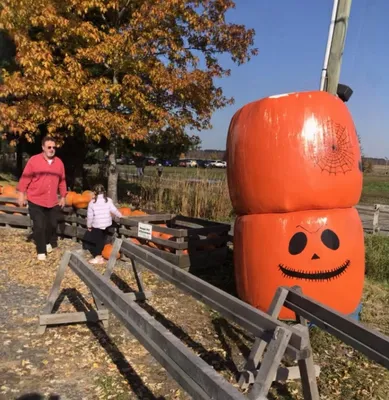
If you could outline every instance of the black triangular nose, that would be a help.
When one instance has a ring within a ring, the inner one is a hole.
[[[315,253],[314,253],[311,259],[312,260],[320,259],[320,257]]]

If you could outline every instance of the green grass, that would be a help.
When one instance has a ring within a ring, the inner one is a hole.
[[[366,204],[389,204],[389,176],[365,175],[364,177],[362,197],[360,202]]]
[[[366,235],[365,240],[366,264],[366,274],[369,278],[379,282],[389,284],[389,239],[387,236],[373,235]]]

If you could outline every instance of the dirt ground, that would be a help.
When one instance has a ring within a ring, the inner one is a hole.
[[[26,240],[26,234],[21,230],[1,228],[0,236],[0,399],[59,399],[63,400],[98,399],[159,399],[189,399],[189,397],[126,329],[111,314],[107,331],[97,324],[79,324],[49,327],[43,335],[37,335],[38,317],[51,287],[63,252],[67,249],[80,249],[80,244],[67,240],[61,240],[58,247],[43,264],[36,261],[34,245]],[[253,342],[253,338],[237,326],[232,325],[215,312],[150,273],[144,272],[144,282],[147,289],[152,291],[153,297],[142,306],[161,323],[182,340],[185,344],[222,374],[229,381],[235,385],[240,370]],[[319,386],[322,399],[386,399],[389,391],[389,372],[373,363],[325,333],[313,330],[312,337],[315,360],[322,368]],[[364,322],[379,329],[384,333],[389,334],[389,319],[388,314],[389,296],[386,288],[367,283],[365,291],[363,318]],[[54,312],[67,312],[77,310],[83,300],[92,304],[92,298],[87,289],[69,269],[62,285],[63,292]],[[299,381],[273,385],[271,399],[302,399]],[[123,262],[119,261],[112,279],[124,292],[135,288],[135,281]],[[226,265],[206,278],[210,281],[232,292],[231,266]]]

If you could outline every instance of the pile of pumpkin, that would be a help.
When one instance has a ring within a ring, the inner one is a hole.
[[[17,200],[18,196],[17,194],[16,187],[10,185],[4,186],[0,186],[0,204],[3,204],[8,207],[18,207],[16,204],[12,203],[3,202],[1,198],[12,198],[16,200]],[[23,215],[20,213],[16,212],[12,214],[15,215]],[[4,214],[6,212],[0,211],[0,214]]]
[[[158,244],[148,240],[135,238],[129,238],[132,242],[138,245],[148,245],[149,247],[172,253],[176,250],[165,245]],[[169,234],[160,232],[153,231],[152,235],[154,238],[167,240],[176,241],[177,238]],[[108,260],[111,254],[112,250],[112,244],[107,244],[104,248],[102,254],[103,257]],[[221,246],[219,245],[210,244],[206,244],[199,247],[199,250],[213,250]],[[219,238],[219,235],[215,233],[210,233],[207,235],[207,239],[212,239]],[[184,255],[188,255],[188,250],[184,248],[183,253]],[[167,224],[158,224],[158,226],[167,227]],[[196,235],[193,239],[198,240],[200,236]],[[121,254],[117,253],[117,258],[119,258]],[[148,215],[144,213],[140,215]]]

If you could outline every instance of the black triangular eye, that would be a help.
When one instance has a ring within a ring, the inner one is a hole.
[[[307,236],[302,232],[298,232],[290,239],[289,246],[289,253],[292,255],[296,255],[301,253],[305,248],[307,244]]]
[[[339,249],[340,243],[339,238],[335,232],[329,229],[327,229],[322,232],[321,239],[324,245],[330,249],[335,250]]]

